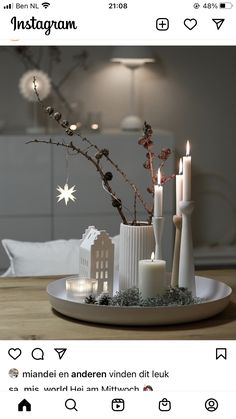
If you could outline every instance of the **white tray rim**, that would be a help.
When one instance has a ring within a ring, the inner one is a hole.
[[[216,296],[208,299],[197,304],[182,306],[143,307],[135,306],[122,307],[116,306],[102,306],[82,303],[68,298],[65,291],[63,296],[57,289],[62,287],[66,291],[65,280],[72,277],[70,276],[58,280],[50,283],[47,288],[49,300],[53,308],[60,313],[68,317],[88,322],[111,325],[124,326],[147,326],[170,325],[193,322],[205,319],[212,317],[221,312],[226,308],[229,303],[232,290],[228,285],[215,279],[198,276],[195,277],[196,281],[197,289],[205,284],[209,287],[213,286],[217,291]]]

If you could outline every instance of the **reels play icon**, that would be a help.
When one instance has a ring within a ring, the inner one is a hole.
[[[113,411],[123,411],[125,407],[125,403],[123,399],[113,399],[111,405]]]

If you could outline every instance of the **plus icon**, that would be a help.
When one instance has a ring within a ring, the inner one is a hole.
[[[166,18],[158,18],[156,21],[156,29],[160,31],[167,31],[169,28],[169,20]]]

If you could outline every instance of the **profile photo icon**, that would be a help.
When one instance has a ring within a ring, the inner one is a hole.
[[[10,369],[8,375],[9,373],[9,377],[13,378],[17,378],[19,374],[19,373],[18,369],[14,368],[11,368],[13,369]]]
[[[205,407],[207,411],[211,412],[216,411],[218,407],[218,403],[216,399],[212,398],[208,399],[205,403]]]

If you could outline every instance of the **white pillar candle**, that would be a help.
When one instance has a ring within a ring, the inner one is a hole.
[[[161,184],[161,173],[159,168],[158,170],[158,174],[157,185],[154,186],[154,217],[162,217],[163,215],[163,187]]]
[[[191,201],[191,165],[190,146],[189,141],[187,141],[186,148],[186,156],[183,157],[183,200],[186,201]]]
[[[166,271],[166,262],[163,260],[154,260],[154,251],[151,259],[147,260],[139,260],[139,289],[144,299],[151,297],[155,297],[164,293],[167,287],[166,284],[166,279],[165,275]]]
[[[183,164],[182,159],[180,159],[179,164],[179,173],[180,174],[176,175],[176,215],[181,215],[181,210],[180,212],[179,204],[183,199],[183,177],[182,170]]]

